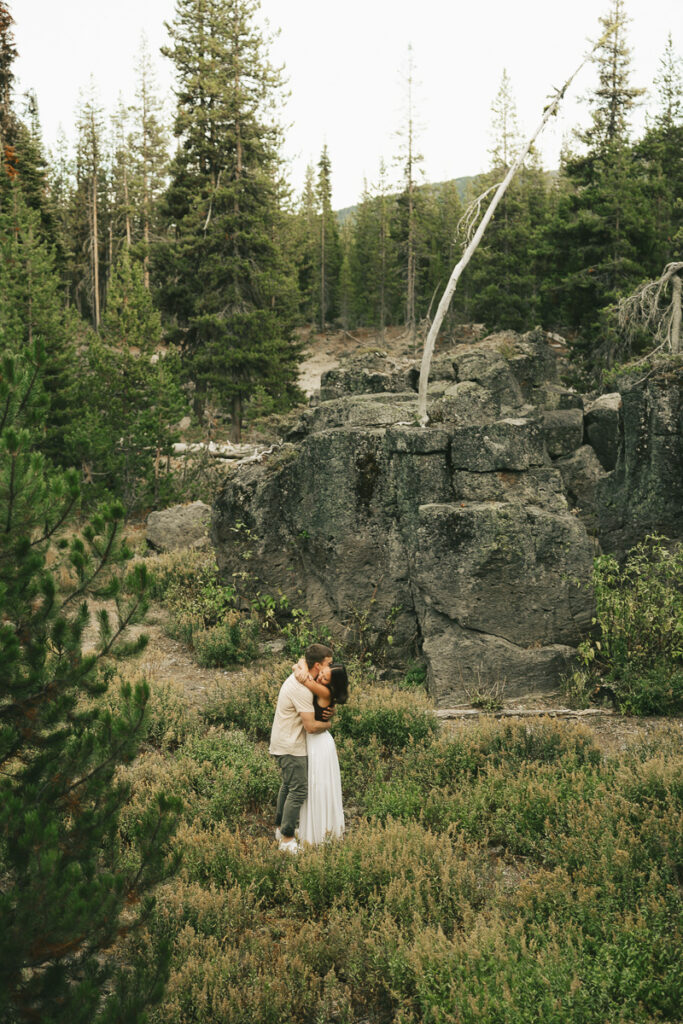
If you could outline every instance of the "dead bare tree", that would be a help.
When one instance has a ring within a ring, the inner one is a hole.
[[[683,352],[682,318],[683,262],[672,262],[667,265],[658,279],[644,283],[631,295],[621,300],[617,308],[617,313],[619,328],[628,338],[638,327],[652,330],[656,347],[643,358],[648,358],[664,348],[675,354]]]
[[[556,90],[550,103],[544,108],[543,117],[537,129],[529,139],[498,188],[460,260],[454,268],[438,307],[425,342],[421,364],[418,394],[418,419],[421,426],[426,426],[428,422],[427,407],[427,393],[431,361],[437,337],[456,288],[457,282],[477,248],[489,223],[515,174],[522,165],[536,140],[543,130],[550,117],[556,114],[562,99],[575,78],[606,39],[618,29],[623,22],[617,21],[607,30],[584,57],[577,68],[560,89]],[[483,197],[479,197],[475,202],[475,218],[477,204],[480,208]]]

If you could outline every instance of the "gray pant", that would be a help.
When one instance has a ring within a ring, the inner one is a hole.
[[[300,809],[306,799],[308,791],[308,760],[306,756],[283,755],[276,755],[282,776],[282,782],[278,795],[276,813],[276,824],[280,829],[283,838],[292,838],[298,825]]]

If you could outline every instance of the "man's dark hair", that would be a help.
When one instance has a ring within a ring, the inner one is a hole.
[[[326,658],[333,658],[333,651],[327,646],[322,644],[311,644],[306,650],[304,656],[309,670],[317,663],[322,664]]]
[[[333,702],[336,704],[345,704],[348,700],[348,678],[346,669],[343,664],[333,664],[330,668],[330,686]]]

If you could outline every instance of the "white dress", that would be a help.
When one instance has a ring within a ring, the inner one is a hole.
[[[308,763],[308,796],[300,810],[299,833],[299,842],[315,845],[322,843],[328,838],[338,838],[343,835],[345,824],[342,802],[341,777],[335,742],[329,730],[318,733],[311,733],[306,735]]]

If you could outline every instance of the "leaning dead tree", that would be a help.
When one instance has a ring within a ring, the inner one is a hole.
[[[615,22],[603,35],[583,58],[580,64],[560,89],[556,90],[550,103],[544,110],[542,119],[537,129],[529,139],[498,188],[460,260],[454,268],[438,307],[425,342],[421,364],[418,394],[418,418],[421,426],[426,426],[428,422],[427,407],[427,393],[431,361],[437,337],[456,288],[457,282],[477,248],[483,235],[510,183],[522,164],[550,118],[557,113],[561,101],[575,78],[609,36],[620,27],[621,22]],[[477,199],[473,205],[476,214],[489,190]]]
[[[682,318],[683,262],[672,262],[667,265],[658,279],[646,282],[631,295],[621,300],[617,308],[618,323],[621,331],[628,337],[638,330],[643,328],[651,330],[656,347],[646,354],[646,359],[665,348],[675,355],[683,352]]]

